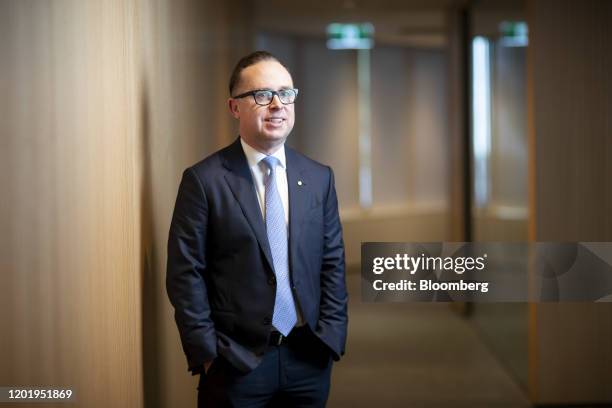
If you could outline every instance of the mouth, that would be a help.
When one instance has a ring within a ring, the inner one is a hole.
[[[284,118],[276,117],[265,118],[265,122],[270,123],[275,125],[279,125],[285,121],[285,119]]]

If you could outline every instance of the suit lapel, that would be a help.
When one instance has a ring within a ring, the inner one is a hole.
[[[289,246],[290,264],[295,266],[295,257],[297,253],[298,239],[300,235],[302,226],[310,201],[310,196],[307,175],[301,166],[299,158],[295,152],[286,146],[287,172],[287,176],[289,200]]]
[[[225,176],[227,182],[240,206],[256,237],[268,263],[271,269],[274,271],[271,253],[263,219],[260,208],[250,170],[239,139],[231,145],[224,156],[224,166],[230,170]]]

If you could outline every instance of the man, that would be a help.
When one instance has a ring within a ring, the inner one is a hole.
[[[230,79],[229,111],[239,122],[240,137],[233,143],[186,170],[181,181],[170,230],[168,246],[167,290],[173,306],[183,348],[192,374],[200,374],[198,406],[258,406],[311,407],[325,406],[329,391],[332,359],[337,361],[344,352],[348,320],[343,241],[333,175],[330,168],[313,161],[284,145],[294,125],[294,104],[298,92],[287,69],[270,53],[259,51],[240,59]]]

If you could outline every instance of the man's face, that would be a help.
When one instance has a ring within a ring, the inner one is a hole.
[[[294,125],[294,104],[284,104],[279,100],[278,95],[274,96],[272,102],[266,106],[257,105],[252,95],[238,99],[229,98],[229,107],[232,114],[239,122],[240,135],[248,144],[265,153],[271,153],[286,140]],[[281,64],[274,60],[265,60],[245,68],[241,73],[239,82],[233,94],[237,95],[254,90],[271,90],[276,91],[293,88],[293,82],[290,74]]]

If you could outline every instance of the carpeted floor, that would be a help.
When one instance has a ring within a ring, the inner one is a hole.
[[[347,280],[350,294],[349,317],[349,333],[346,356],[333,368],[332,387],[328,407],[335,408],[382,407],[432,408],[436,407],[473,408],[526,408],[531,406],[521,388],[485,346],[469,323],[451,310],[448,304],[410,303],[377,304],[361,302],[359,273],[349,273]]]

